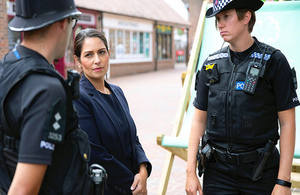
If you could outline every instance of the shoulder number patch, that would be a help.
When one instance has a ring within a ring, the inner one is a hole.
[[[44,139],[49,142],[56,144],[62,143],[64,138],[65,131],[66,125],[66,106],[62,103],[62,99],[61,98],[55,102],[51,107],[48,111],[48,117],[47,122],[45,128],[45,135]]]

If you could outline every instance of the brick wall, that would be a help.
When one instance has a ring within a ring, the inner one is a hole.
[[[175,59],[174,61],[175,58],[171,58],[173,59],[168,59],[158,60],[157,65],[157,70],[161,70],[166,69],[174,68],[175,63]]]
[[[111,64],[110,67],[110,76],[111,78],[128,75],[143,73],[153,71],[154,69],[154,62],[143,62],[139,63],[129,63],[115,64]]]
[[[7,15],[6,0],[0,0],[0,60],[8,51],[8,38],[7,19]]]

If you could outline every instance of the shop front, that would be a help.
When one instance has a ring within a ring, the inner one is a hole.
[[[153,41],[153,22],[148,20],[133,18],[106,13],[103,13],[103,31],[107,38],[110,50],[110,76],[112,77],[132,74],[144,72],[153,71],[154,69]]]
[[[163,69],[168,68],[174,67],[175,60],[173,52],[175,50],[173,49],[174,43],[173,34],[173,30],[172,26],[164,25],[160,24],[156,24],[155,28],[156,30],[156,66],[155,70]]]
[[[74,61],[73,56],[74,39],[76,35],[80,30],[88,28],[94,28],[104,33],[108,41],[110,52],[110,68],[107,77],[114,77],[141,73],[174,67],[175,60],[182,61],[182,54],[176,54],[174,35],[175,29],[181,27],[188,27],[189,23],[183,19],[173,10],[166,6],[162,6],[165,2],[157,1],[153,2],[129,0],[132,5],[139,5],[137,6],[131,6],[124,8],[120,0],[120,4],[115,4],[115,9],[111,10],[111,3],[104,1],[100,4],[95,0],[88,1],[84,0],[75,0],[76,6],[83,14],[79,16],[77,24],[71,35],[64,58],[55,61],[55,68],[66,78],[66,70],[72,68],[79,70]],[[17,33],[9,31],[8,36],[10,51],[14,46],[22,41],[22,33]],[[14,0],[6,0],[8,21],[10,21],[15,15],[15,4]],[[140,11],[145,9],[148,11]]]

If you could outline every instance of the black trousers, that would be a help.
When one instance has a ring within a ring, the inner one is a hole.
[[[279,166],[279,154],[277,148],[269,157],[267,161],[264,169],[263,174],[261,179],[257,181],[251,181],[250,177],[255,163],[249,163],[237,165],[226,163],[220,161],[210,162],[204,174],[203,183],[203,191],[204,195],[270,195],[274,187],[277,178]]]

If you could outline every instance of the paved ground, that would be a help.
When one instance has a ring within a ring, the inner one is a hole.
[[[157,195],[159,184],[167,152],[167,151],[156,144],[156,139],[157,135],[162,133],[166,135],[171,135],[182,89],[181,82],[181,73],[186,70],[185,64],[176,64],[174,69],[161,70],[147,73],[108,79],[108,82],[120,86],[123,90],[128,101],[130,109],[138,130],[138,135],[146,153],[153,166],[152,174],[148,180],[148,195]],[[175,157],[174,163],[168,188],[167,193],[169,195],[185,194],[184,188],[185,178],[185,172],[186,162],[177,157]]]
[[[138,135],[146,153],[153,166],[152,174],[148,180],[148,195],[158,195],[158,189],[167,151],[156,144],[156,138],[158,134],[171,135],[178,106],[181,94],[182,87],[181,82],[181,73],[186,70],[185,64],[175,64],[175,68],[146,73],[109,79],[108,82],[120,86],[123,90],[128,101],[130,109],[138,130]],[[185,175],[186,162],[177,157],[175,158],[166,195],[184,195]],[[293,189],[293,195],[300,195],[299,189]]]

